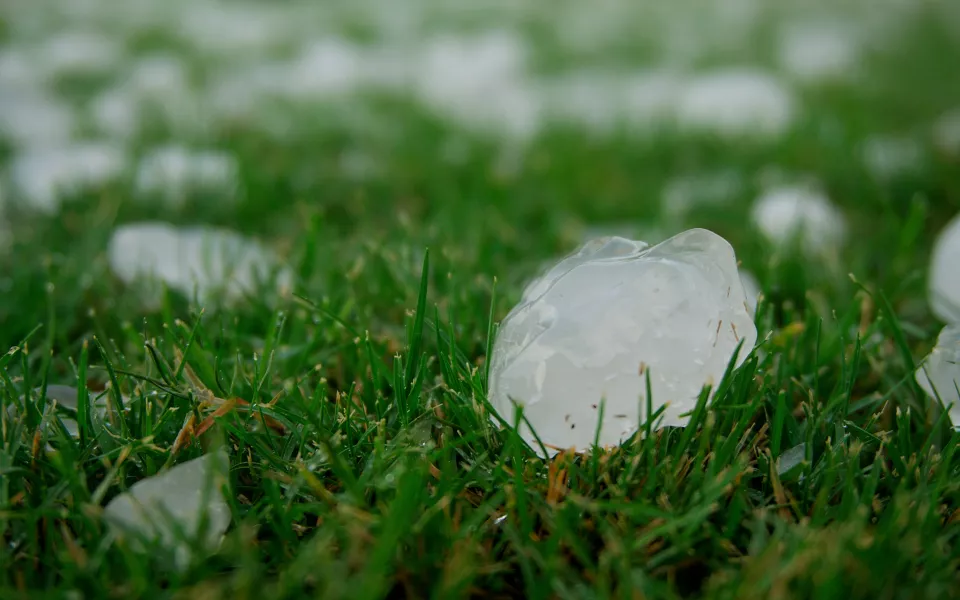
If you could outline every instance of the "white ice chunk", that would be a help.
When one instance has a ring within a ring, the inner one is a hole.
[[[103,185],[119,178],[125,170],[127,158],[124,148],[101,142],[86,142],[59,146],[29,149],[15,156],[10,166],[10,175],[13,187],[19,197],[38,210],[53,214],[59,209],[61,197]]]
[[[54,97],[53,94],[41,88],[17,87],[0,82],[0,137],[10,141],[19,149],[68,143],[76,128],[76,119],[73,110],[65,103]]]
[[[840,23],[826,22],[822,23],[792,23],[781,32],[777,52],[780,65],[789,74],[801,80],[814,82],[840,79],[852,74],[859,60],[859,41],[854,31]]]
[[[960,323],[960,263],[960,214],[946,225],[935,241],[933,249],[928,284],[928,295],[932,310],[937,317],[946,323]]]
[[[945,406],[949,407],[949,413],[950,419],[954,426],[960,426],[960,372],[960,324],[953,324],[944,327],[938,337],[936,346],[918,369],[916,373],[916,379],[921,388],[932,398],[939,397]]]
[[[125,225],[115,230],[108,247],[109,262],[115,274],[126,283],[155,281],[164,283],[172,289],[192,298],[195,290],[200,302],[204,303],[221,294],[226,302],[235,302],[256,291],[259,282],[267,283],[276,270],[276,287],[282,294],[292,286],[292,274],[288,269],[280,268],[278,258],[265,247],[234,232],[216,228],[193,227],[178,229],[166,223],[145,222]],[[156,287],[148,285],[143,288],[146,293],[148,306],[155,306],[158,296]]]
[[[46,40],[39,50],[38,60],[40,68],[50,77],[57,77],[65,75],[94,75],[109,72],[121,61],[123,54],[123,47],[117,40],[97,31],[71,30],[57,35]]]
[[[553,455],[558,447],[589,451],[599,426],[599,445],[616,445],[636,432],[646,413],[646,376],[650,377],[653,410],[665,406],[661,426],[685,425],[704,385],[718,385],[740,342],[744,347],[735,362],[739,365],[755,344],[757,333],[747,309],[733,249],[723,238],[709,231],[694,228],[655,246],[615,237],[591,241],[526,288],[521,303],[506,317],[498,333],[491,362],[489,400],[504,421],[514,425],[515,403],[524,408],[524,415]],[[518,428],[523,439],[539,452],[534,435],[525,423]],[[601,402],[604,406],[603,422],[599,421]]]
[[[684,129],[703,131],[730,137],[775,137],[784,133],[792,124],[796,111],[795,100],[790,90],[774,77],[761,71],[731,68],[706,73],[694,78],[686,85],[677,101],[676,114],[679,126]]]
[[[230,523],[231,514],[222,492],[229,466],[229,458],[223,449],[183,463],[157,475],[139,481],[109,502],[104,510],[104,518],[115,535],[132,535],[136,543],[141,538],[161,545],[176,552],[178,563],[185,564],[194,551],[211,551],[216,547]]]
[[[755,224],[766,237],[776,244],[787,244],[798,235],[805,251],[811,254],[820,254],[829,253],[843,243],[846,236],[847,228],[844,216],[824,195],[811,188],[801,186],[785,185],[772,188],[758,198],[752,210],[752,217]]]
[[[220,193],[228,197],[233,196],[237,190],[239,169],[234,157],[222,152],[210,150],[195,150],[177,145],[168,145],[154,149],[143,157],[138,168],[136,178],[136,187],[139,194],[160,196],[172,204],[180,204],[192,193]]]

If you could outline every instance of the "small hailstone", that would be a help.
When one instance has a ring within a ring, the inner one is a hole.
[[[147,154],[141,161],[136,174],[136,188],[139,193],[147,195],[159,195],[173,203],[181,203],[191,192],[221,192],[229,196],[236,191],[239,170],[235,158],[222,152],[192,150],[174,144],[157,148]]]
[[[51,77],[66,75],[94,75],[107,72],[115,67],[123,57],[123,46],[115,39],[98,32],[77,30],[61,33],[46,40],[39,50],[38,57],[39,68]]]
[[[505,318],[497,336],[490,367],[490,403],[504,420],[514,425],[514,402],[524,408],[524,416],[552,454],[558,448],[590,449],[599,426],[599,446],[618,444],[636,432],[646,416],[646,377],[650,377],[653,410],[666,406],[660,426],[685,426],[704,385],[718,385],[740,342],[744,346],[735,361],[739,366],[755,343],[757,332],[747,310],[733,250],[723,238],[709,231],[694,228],[655,246],[615,237],[591,241],[526,288],[521,303]],[[534,435],[525,423],[518,425],[522,439],[539,451]],[[603,403],[603,422],[598,421]]]
[[[811,254],[828,252],[841,244],[846,236],[846,222],[843,215],[824,195],[806,187],[796,186],[779,186],[769,190],[756,201],[752,211],[753,221],[762,233],[774,243],[783,244],[790,242],[795,236],[799,236],[805,250]]]
[[[801,25],[791,24],[782,32],[779,40],[778,57],[781,67],[792,76],[805,81],[819,81],[840,79],[850,74],[855,70],[859,57],[858,41],[854,33],[840,24],[826,23],[809,23]]]
[[[70,106],[53,96],[50,92],[40,89],[16,89],[6,88],[0,81],[0,139],[9,140],[18,149],[64,144],[73,136],[77,123],[75,114]]]
[[[164,547],[175,551],[178,563],[184,567],[195,550],[209,551],[215,549],[230,523],[230,509],[223,496],[222,487],[225,483],[230,461],[223,449],[183,463],[157,475],[139,481],[109,502],[104,509],[104,519],[115,535],[132,535],[137,543],[138,539],[157,542]]]
[[[960,154],[960,108],[956,108],[947,112],[937,119],[933,126],[933,134],[934,142],[941,151],[951,154]]]
[[[937,238],[933,249],[928,284],[928,295],[932,310],[937,317],[946,323],[960,323],[960,270],[957,266],[960,261],[960,214],[946,225]]]
[[[916,372],[916,379],[921,388],[932,398],[939,398],[949,409],[949,416],[954,426],[960,426],[960,372],[960,324],[954,324],[944,327],[939,336],[935,347]]]
[[[802,443],[786,450],[779,455],[777,469],[779,475],[783,475],[789,472],[799,465],[804,461],[806,453],[806,444]]]
[[[728,170],[681,177],[669,181],[665,186],[662,193],[662,207],[665,215],[674,219],[682,218],[698,206],[709,205],[718,206],[732,201],[743,188],[743,180],[737,172]]]
[[[704,74],[691,80],[681,92],[676,105],[676,118],[680,128],[710,132],[723,136],[736,137],[773,137],[783,134],[791,125],[796,112],[795,101],[791,92],[778,80],[764,72],[741,69],[729,69]]]
[[[267,280],[278,266],[278,260],[267,248],[234,232],[216,228],[192,227],[181,229],[160,222],[146,222],[120,226],[114,232],[108,247],[108,256],[111,267],[117,277],[128,284],[152,278],[189,297],[196,293],[200,302],[207,302],[220,293],[227,302],[235,302],[256,291],[258,282]],[[290,289],[293,274],[287,269],[279,269],[276,276],[276,286],[280,292]],[[158,289],[149,285],[144,288],[147,294],[156,298]]]
[[[97,187],[119,178],[126,168],[126,154],[122,148],[106,143],[86,142],[60,146],[30,149],[15,156],[10,166],[10,178],[18,196],[36,209],[49,213],[55,213],[59,208],[62,195]]]
[[[884,179],[915,171],[923,164],[923,148],[917,141],[907,137],[889,136],[873,136],[866,139],[861,148],[862,161],[869,171],[879,178]]]

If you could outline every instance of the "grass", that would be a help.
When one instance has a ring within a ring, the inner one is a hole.
[[[425,597],[634,598],[938,598],[955,596],[959,581],[960,437],[914,383],[913,372],[939,330],[926,305],[924,274],[934,233],[960,209],[960,173],[955,158],[932,151],[920,170],[883,181],[863,170],[856,145],[867,132],[915,130],[959,99],[936,69],[905,71],[900,58],[875,60],[873,85],[808,92],[804,121],[783,141],[739,145],[668,133],[651,140],[593,138],[572,130],[549,130],[514,162],[494,144],[456,131],[411,107],[371,98],[372,113],[396,129],[354,131],[334,113],[318,115],[302,140],[275,140],[239,126],[218,139],[242,159],[245,195],[235,207],[195,198],[180,211],[128,202],[123,184],[73,198],[57,218],[12,209],[13,243],[0,258],[0,333],[11,349],[0,360],[0,598],[174,598]],[[659,224],[659,188],[672,176],[715,168],[735,168],[748,183],[733,205],[691,214],[682,226],[707,226],[728,238],[767,292],[756,319],[763,341],[743,366],[723,381],[711,406],[698,406],[688,427],[640,435],[619,448],[541,460],[514,434],[493,424],[485,399],[486,361],[495,327],[540,264],[574,248],[585,225],[599,223]],[[103,251],[113,224],[146,218],[219,224],[273,240],[299,278],[295,296],[275,302],[258,293],[237,307],[204,306],[168,291],[152,313],[108,273]],[[106,536],[101,508],[110,498],[168,465],[198,456],[213,443],[225,443],[232,457],[228,492],[233,521],[220,549],[180,570],[162,547],[143,552]],[[841,254],[818,261],[770,249],[745,222],[758,173],[771,166],[816,176],[851,219],[851,241]],[[97,397],[109,393],[116,409],[106,423],[83,415],[77,440],[61,431],[43,390],[56,382],[81,388],[81,411]],[[218,425],[174,454],[174,441],[187,418],[207,416],[201,402],[209,394],[249,402],[217,419]],[[958,52],[935,23],[918,23],[914,57]],[[337,167],[342,152],[357,149],[374,157],[380,169],[366,180],[346,178]],[[469,150],[463,162],[442,159],[452,139]],[[777,463],[787,451],[805,455],[796,467],[781,473]],[[283,432],[261,426],[264,414],[283,425]],[[6,411],[28,399],[17,420]],[[899,84],[901,72],[912,80],[908,95]]]

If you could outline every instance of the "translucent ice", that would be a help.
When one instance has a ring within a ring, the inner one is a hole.
[[[955,324],[946,326],[940,333],[935,347],[916,372],[916,380],[923,390],[932,398],[939,396],[944,405],[950,407],[949,416],[954,426],[960,425],[960,371],[960,325]]]
[[[846,234],[846,222],[842,213],[822,194],[812,189],[800,186],[783,186],[770,189],[757,200],[753,208],[752,215],[754,222],[763,234],[776,244],[784,244],[790,242],[795,236],[799,236],[804,249],[812,255],[827,252],[842,244]]]
[[[936,240],[933,250],[928,283],[928,294],[932,309],[936,316],[947,323],[960,323],[960,268],[956,267],[960,259],[960,215],[947,224]]]
[[[551,453],[560,448],[590,449],[599,427],[599,445],[616,445],[633,434],[646,417],[646,379],[649,374],[654,411],[665,405],[660,426],[684,426],[704,385],[718,384],[741,341],[744,347],[735,361],[739,365],[756,342],[756,329],[748,312],[733,249],[722,237],[702,229],[692,229],[655,246],[615,237],[591,241],[528,286],[519,305],[505,319],[495,342],[490,371],[490,403],[504,420],[514,425],[515,403],[524,408],[524,416]],[[534,448],[540,450],[529,427],[521,422],[518,432]]]
[[[115,230],[107,251],[111,267],[119,278],[127,283],[142,282],[152,278],[191,298],[196,291],[198,299],[204,303],[221,292],[227,302],[236,301],[257,290],[257,282],[267,282],[277,269],[275,284],[282,291],[290,287],[292,276],[288,270],[278,268],[278,259],[260,244],[228,230],[197,227],[177,229],[165,223],[145,222],[121,226]],[[144,289],[155,301],[158,297],[157,289],[148,286]]]
[[[221,491],[229,464],[225,450],[217,451],[183,463],[155,476],[144,479],[132,485],[128,491],[117,496],[105,507],[104,518],[115,534],[127,534],[150,541],[155,541],[168,548],[175,550],[178,560],[182,564],[190,557],[191,542],[196,542],[205,550],[213,549],[229,525],[230,511]]]

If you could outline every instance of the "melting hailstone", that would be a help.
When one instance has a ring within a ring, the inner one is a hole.
[[[215,548],[230,523],[230,510],[221,491],[225,482],[229,461],[226,451],[220,450],[183,463],[157,475],[141,480],[109,502],[104,510],[105,521],[116,535],[128,534],[135,538],[158,543],[164,547],[174,550],[179,564],[185,564],[189,559],[192,550],[198,546],[207,551]]]
[[[945,227],[936,240],[933,250],[928,283],[928,294],[932,309],[935,315],[943,321],[949,323],[960,323],[960,270],[956,266],[960,258],[960,216],[957,216]]]
[[[523,415],[552,454],[561,449],[589,450],[599,429],[599,446],[617,445],[635,433],[646,417],[646,379],[649,374],[653,411],[666,406],[658,426],[685,426],[704,385],[718,385],[739,344],[744,344],[735,361],[738,366],[756,343],[757,331],[749,314],[733,248],[722,237],[704,229],[692,229],[655,246],[616,237],[592,240],[527,287],[519,305],[504,319],[494,346],[490,374],[490,403],[505,421],[515,425],[515,404],[523,407]],[[539,444],[527,423],[520,423],[518,431],[525,441],[539,451]]]
[[[949,408],[949,416],[954,426],[960,426],[960,360],[960,324],[953,324],[944,328],[939,335],[936,346],[918,369],[915,376],[919,385],[930,397],[935,399],[939,396],[940,400]]]
[[[847,226],[843,213],[824,195],[808,187],[787,185],[770,189],[757,200],[752,211],[752,219],[760,231],[775,244],[784,245],[799,236],[804,250],[811,255],[830,253],[842,244],[847,234]]]

